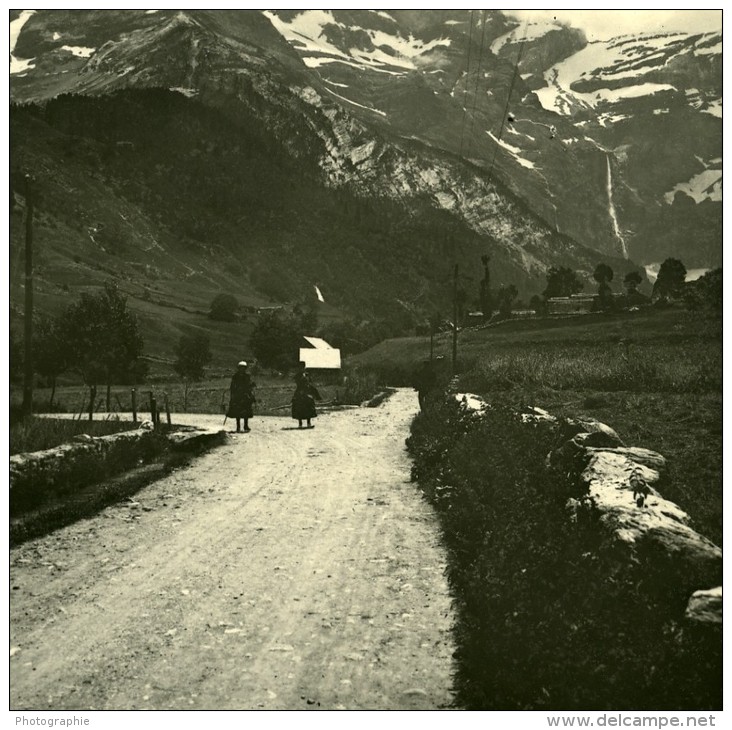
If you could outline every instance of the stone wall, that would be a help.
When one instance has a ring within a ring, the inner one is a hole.
[[[10,475],[9,484],[11,513],[16,508],[28,507],[42,502],[46,495],[73,491],[75,487],[93,483],[111,472],[118,472],[137,465],[165,449],[166,445],[175,450],[186,450],[207,448],[223,441],[226,435],[223,431],[190,429],[165,435],[153,430],[152,423],[147,421],[142,423],[140,428],[100,437],[93,437],[83,434],[75,437],[73,441],[47,450],[18,454],[10,456]]]
[[[575,524],[596,524],[602,547],[614,552],[620,570],[624,561],[641,564],[648,575],[673,584],[688,599],[685,616],[688,620],[702,624],[722,624],[722,550],[689,526],[689,516],[677,505],[663,498],[656,488],[666,464],[662,455],[648,449],[625,445],[616,432],[606,424],[590,419],[558,419],[540,408],[529,408],[521,417],[527,423],[542,423],[557,430],[561,445],[547,456],[547,469],[559,470],[566,482],[567,518]],[[455,396],[465,409],[478,416],[491,406],[475,394],[459,393]]]

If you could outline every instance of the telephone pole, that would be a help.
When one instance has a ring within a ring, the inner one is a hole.
[[[32,259],[33,237],[33,218],[32,177],[26,173],[25,178],[26,219],[25,254],[25,300],[24,323],[24,378],[22,411],[24,420],[30,419],[32,412],[33,390],[33,359],[32,354],[33,318],[33,266]]]
[[[452,352],[452,376],[456,375],[457,371],[457,347],[458,325],[458,277],[459,271],[458,264],[455,264],[454,268],[453,291],[453,329]]]

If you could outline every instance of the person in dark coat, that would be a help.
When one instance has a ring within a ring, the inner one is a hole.
[[[418,398],[420,410],[424,411],[427,398],[430,392],[436,388],[437,384],[437,376],[432,363],[430,360],[425,360],[415,374],[414,379],[414,386],[418,393]]]
[[[299,428],[302,428],[303,420],[306,420],[308,428],[312,428],[311,419],[317,416],[315,405],[315,398],[320,399],[320,394],[312,383],[309,375],[306,370],[305,364],[301,362],[299,371],[295,377],[295,392],[292,399],[292,418],[298,420]]]
[[[241,419],[244,423],[244,432],[250,432],[249,420],[253,415],[253,406],[256,401],[254,390],[255,386],[248,371],[248,365],[244,360],[237,364],[237,369],[232,378],[230,388],[230,398],[227,417],[236,418],[236,431],[241,432]]]

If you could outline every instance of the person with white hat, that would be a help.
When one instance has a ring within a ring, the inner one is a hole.
[[[240,360],[231,381],[229,405],[226,416],[236,419],[236,429],[237,433],[241,431],[241,421],[243,420],[244,432],[250,432],[249,420],[253,415],[253,407],[256,400],[254,392],[255,386],[248,371],[248,363]]]

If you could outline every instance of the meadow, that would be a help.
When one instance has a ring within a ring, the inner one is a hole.
[[[460,372],[455,388],[480,394],[494,407],[479,421],[465,417],[452,400],[435,397],[431,406],[414,420],[408,445],[413,461],[413,478],[436,511],[448,556],[447,576],[456,606],[456,690],[458,703],[467,709],[660,710],[721,708],[722,646],[720,627],[693,628],[682,618],[688,595],[676,593],[673,582],[651,577],[640,565],[626,564],[620,572],[613,552],[598,551],[594,524],[578,529],[567,521],[565,475],[546,470],[545,456],[559,445],[552,429],[528,428],[514,415],[521,406],[538,405],[558,416],[590,416],[613,426],[626,444],[656,449],[668,459],[658,490],[689,513],[694,527],[722,547],[722,343],[720,318],[675,309],[557,320],[516,321],[460,333]],[[407,378],[411,367],[430,353],[427,338],[385,342],[364,356],[396,378]],[[434,344],[444,378],[450,378],[449,338],[443,335]]]
[[[708,313],[695,313],[671,307],[605,315],[600,314],[561,319],[518,320],[462,331],[458,341],[458,390],[478,393],[490,402],[515,407],[537,405],[559,416],[591,416],[614,427],[627,444],[655,449],[667,457],[668,467],[662,493],[689,512],[697,529],[721,546],[722,529],[722,318]],[[373,370],[383,382],[409,386],[414,369],[430,354],[429,337],[388,340],[352,359],[361,367]],[[450,376],[452,335],[443,332],[435,338],[434,353],[444,380]]]

